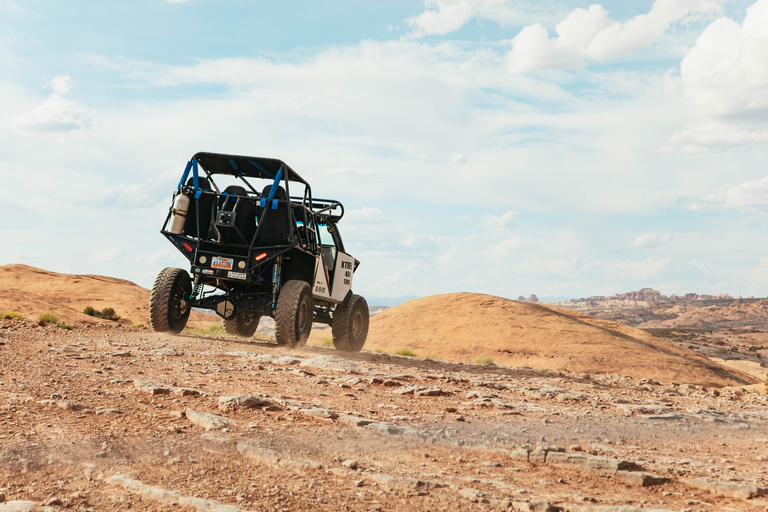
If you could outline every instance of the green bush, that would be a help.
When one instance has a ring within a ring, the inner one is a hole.
[[[89,306],[88,306],[84,309],[83,313],[89,316],[99,316],[97,315],[101,313],[99,312],[97,312],[93,307]]]
[[[66,330],[71,330],[73,329],[73,325],[65,323],[66,322],[59,322],[58,325],[58,327]]]
[[[489,356],[482,356],[477,358],[474,362],[478,364],[490,364],[494,362],[494,361],[493,357]]]
[[[377,353],[385,353],[385,351],[384,350],[380,348],[376,348],[374,351]]]
[[[102,310],[101,314],[101,318],[111,320],[118,320],[120,317],[115,314],[115,310],[111,307],[107,307]]]
[[[38,320],[46,324],[49,323],[58,323],[58,319],[56,315],[50,311],[47,311],[42,313],[38,316]]]
[[[412,357],[417,357],[417,354],[409,349],[401,349],[394,352],[398,355]]]
[[[329,337],[327,337],[323,339],[321,343],[322,346],[333,346],[333,339]]]
[[[17,318],[23,320],[27,320],[27,318],[22,314],[14,312],[4,312],[0,311],[0,319],[15,319]]]

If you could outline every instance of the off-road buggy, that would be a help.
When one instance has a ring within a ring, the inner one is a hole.
[[[206,153],[196,153],[186,165],[161,232],[191,263],[191,272],[176,268],[164,268],[156,279],[150,296],[150,321],[154,330],[178,333],[185,327],[192,308],[212,309],[221,317],[226,333],[249,337],[254,334],[262,316],[274,317],[276,343],[290,347],[302,347],[307,341],[313,322],[331,324],[334,347],[344,351],[360,351],[366,341],[369,322],[368,305],[363,297],[352,293],[352,278],[360,262],[346,253],[337,225],[345,213],[340,201],[313,198],[310,185],[286,164],[278,159]],[[260,189],[254,187],[264,180],[268,183]],[[235,183],[221,189],[220,185],[227,181]]]

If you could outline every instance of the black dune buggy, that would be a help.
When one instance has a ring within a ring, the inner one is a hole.
[[[281,160],[267,158],[204,153],[196,153],[187,164],[161,232],[191,262],[191,272],[176,268],[164,268],[156,279],[150,296],[150,321],[154,330],[178,333],[184,328],[193,307],[213,310],[222,318],[225,332],[245,337],[253,336],[262,316],[274,317],[277,344],[291,347],[300,347],[306,344],[313,321],[331,325],[334,347],[343,351],[360,351],[366,341],[369,323],[368,305],[363,297],[352,293],[352,277],[360,262],[345,252],[337,224],[345,212],[339,201],[313,198],[309,184]],[[253,186],[265,179],[267,184],[259,190]],[[291,196],[293,186],[299,194]],[[226,181],[234,184],[220,188]]]

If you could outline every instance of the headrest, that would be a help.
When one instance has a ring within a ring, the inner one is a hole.
[[[232,185],[225,188],[224,192],[230,195],[245,197],[247,197],[247,193],[245,187],[234,185]]]
[[[275,194],[274,198],[285,200],[287,199],[286,192],[282,186],[278,186],[278,188]],[[267,185],[262,192],[261,197],[265,199],[268,198],[271,191],[272,185]]]
[[[210,184],[208,178],[203,177],[199,177],[198,180],[200,190],[210,191],[211,189]],[[186,184],[189,187],[194,187],[194,178],[190,177]]]

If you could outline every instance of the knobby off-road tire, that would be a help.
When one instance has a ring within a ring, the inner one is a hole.
[[[247,338],[252,337],[257,329],[261,316],[250,313],[238,313],[228,320],[226,319],[222,319],[224,331],[229,334]]]
[[[366,341],[369,327],[369,310],[366,300],[361,296],[352,294],[345,299],[345,301],[337,307],[332,319],[332,333],[334,346],[336,350],[348,352],[357,352],[362,349]]]
[[[313,321],[313,302],[310,285],[306,281],[290,280],[285,283],[280,291],[276,308],[275,317],[276,330],[275,335],[278,345],[294,348],[299,348],[305,345],[310,333]]]
[[[168,267],[162,270],[155,280],[150,297],[150,323],[153,329],[158,332],[172,332],[177,334],[183,330],[188,320],[191,310],[189,299],[192,289],[191,281],[187,272],[181,269]]]

